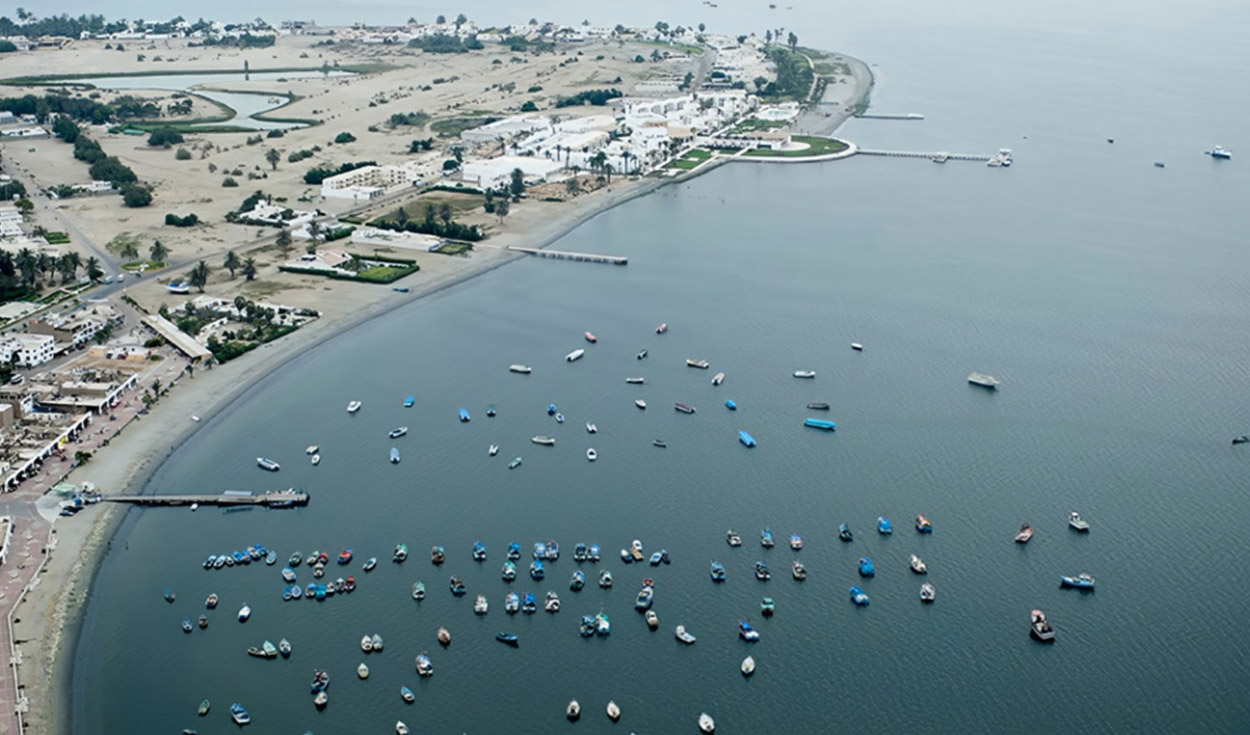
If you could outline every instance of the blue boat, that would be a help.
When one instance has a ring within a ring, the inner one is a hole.
[[[579,591],[584,588],[585,582],[585,576],[583,572],[578,570],[573,573],[570,583],[570,589],[573,591]]]
[[[406,397],[402,405],[407,408],[411,408],[415,404],[415,400],[414,396],[410,395]]]
[[[518,637],[516,634],[507,632],[500,632],[496,634],[496,639],[501,642],[513,647],[518,647]]]
[[[601,550],[599,545],[592,543],[589,548],[587,557],[590,562],[599,562],[601,559]]]
[[[476,541],[473,546],[472,551],[472,556],[475,561],[482,561],[486,560],[486,551],[482,542]]]
[[[859,586],[851,586],[849,591],[853,603],[858,606],[867,606],[869,603],[869,598]]]
[[[397,286],[392,288],[393,291],[399,293],[407,293],[411,290],[406,286]]]
[[[870,559],[866,557],[861,557],[859,561],[858,569],[861,577],[871,577],[875,575],[875,569]]]
[[[595,635],[597,626],[596,619],[592,616],[584,615],[581,620],[580,627],[580,633],[582,637],[591,637]]]
[[[466,422],[470,421],[470,415],[468,411],[464,408],[461,408],[458,410],[460,422]]]
[[[853,540],[853,536],[848,524],[842,523],[839,528],[839,539],[844,542],[849,542]]]
[[[738,433],[739,440],[745,447],[756,447],[756,440],[747,432],[741,429]]]
[[[529,614],[535,613],[537,608],[535,599],[532,593],[526,592],[523,597],[521,608],[524,613]]]
[[[542,561],[535,559],[530,566],[530,575],[533,580],[541,580],[545,578],[545,572]]]
[[[716,561],[711,563],[710,575],[713,582],[723,582],[726,578],[726,572],[724,566],[720,563]]]
[[[459,597],[466,594],[466,588],[463,582],[458,577],[452,576],[449,582],[449,589],[453,595]]]
[[[761,532],[761,547],[770,548],[774,546],[774,536],[770,528],[765,527]]]
[[[552,561],[558,560],[559,556],[559,546],[557,542],[553,540],[547,542],[545,550],[545,558]]]
[[[400,461],[400,453],[398,449],[393,447],[390,451],[389,459],[392,464],[398,464]]]
[[[290,585],[288,585],[283,588],[282,595],[282,599],[285,601],[290,601],[292,598],[292,589]]]
[[[806,418],[804,421],[804,425],[808,427],[829,431],[835,430],[836,426],[834,422],[826,420],[811,418]]]
[[[744,620],[740,620],[738,625],[740,637],[745,641],[750,642],[757,642],[760,638],[760,634],[752,627],[750,623]]]
[[[736,402],[731,399],[727,399],[725,402],[725,406],[732,411],[737,411],[737,406]]]
[[[514,614],[519,610],[520,604],[520,599],[518,594],[511,592],[506,595],[505,602],[505,611],[509,614]]]
[[[1093,590],[1095,586],[1095,581],[1093,577],[1086,573],[1075,576],[1061,576],[1061,587],[1073,588],[1085,590]]]
[[[327,594],[326,587],[323,585],[316,585],[315,590],[314,596],[317,601],[322,601],[326,598]]]
[[[879,516],[877,520],[877,529],[879,534],[886,535],[892,534],[892,526],[889,520],[883,516]]]
[[[291,591],[291,595],[292,599],[299,599],[303,596],[303,592],[302,588],[298,585],[292,585]]]
[[[241,726],[249,724],[251,720],[250,716],[244,707],[240,704],[236,703],[232,703],[230,709],[231,717],[236,724]]]
[[[216,561],[217,558],[216,555],[210,555],[203,564],[203,569],[208,569],[212,567]]]
[[[636,598],[635,609],[639,611],[645,611],[651,608],[654,591],[652,587],[648,585],[642,588]]]
[[[304,595],[310,599],[314,599],[316,594],[317,586],[315,583],[309,582],[304,591]]]
[[[521,548],[519,543],[515,542],[512,542],[508,544],[507,557],[510,560],[516,560],[520,558]]]
[[[542,542],[535,542],[532,555],[534,559],[543,559],[546,555],[546,545]]]
[[[231,553],[231,557],[236,564],[241,563],[245,557],[241,551],[235,551]]]
[[[556,404],[552,403],[547,407],[547,415],[553,416],[557,413],[557,409]]]

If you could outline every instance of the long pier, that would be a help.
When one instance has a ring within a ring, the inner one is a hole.
[[[270,508],[287,508],[308,505],[310,497],[306,492],[292,490],[272,491],[257,495],[241,494],[201,495],[147,495],[113,496],[102,498],[107,501],[146,506],[188,506],[192,505],[237,507],[242,506],[258,506]]]
[[[962,153],[902,151],[860,149],[857,154],[864,155],[895,157],[937,159],[971,161],[987,162],[995,156],[984,154],[966,154]]]
[[[628,258],[621,256],[602,255],[564,251],[513,246],[508,246],[506,249],[540,257],[558,259],[564,259],[578,261],[610,264],[617,265],[624,265],[628,264]]]
[[[878,113],[880,114],[865,113],[856,117],[863,119],[896,120],[925,120],[924,115],[919,113],[908,113],[904,114],[890,113]]]

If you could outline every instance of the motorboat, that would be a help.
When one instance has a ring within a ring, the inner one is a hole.
[[[675,410],[687,414],[693,414],[697,411],[695,408],[687,404],[681,403],[675,403]]]
[[[277,647],[277,649],[279,654],[284,657],[289,657],[292,651],[292,646],[288,639],[282,638]]]
[[[719,561],[712,561],[710,569],[710,575],[713,582],[723,582],[726,578],[726,572],[724,567]]]
[[[911,554],[909,560],[909,565],[912,572],[918,574],[927,574],[927,567],[920,557],[914,554]]]
[[[1095,586],[1095,580],[1089,573],[1084,573],[1074,576],[1061,576],[1061,587],[1072,588],[1086,590],[1093,590]]]
[[[340,565],[345,565],[350,563],[353,558],[353,553],[351,548],[344,548],[339,554],[337,558],[337,563]]]
[[[636,355],[636,360],[641,360],[646,359],[648,355],[648,351],[645,349],[639,351]]]
[[[850,346],[853,351],[863,351],[863,344],[853,342]]]
[[[634,404],[640,409],[645,410],[647,406],[645,399],[635,399]]]
[[[740,669],[744,676],[750,676],[755,672],[756,664],[752,656],[748,656],[741,662]]]
[[[562,413],[556,413],[555,418],[556,422],[561,424],[564,423],[564,417]]]
[[[738,435],[740,442],[745,446],[749,448],[756,446],[756,440],[747,432],[743,430],[739,430]]]
[[[606,707],[606,712],[609,719],[614,722],[618,721],[621,716],[621,711],[614,701],[609,701]]]
[[[807,571],[803,564],[795,560],[792,564],[792,574],[795,580],[802,581],[806,579],[807,575]]]
[[[464,408],[459,408],[458,411],[459,420],[462,422],[469,422],[471,419],[470,413]]]
[[[554,540],[549,540],[546,545],[545,548],[544,558],[550,561],[554,561],[558,560],[560,553],[558,543]]]
[[[288,566],[293,568],[299,566],[303,561],[303,555],[297,551],[292,553],[288,560]]]
[[[594,616],[583,615],[579,627],[580,635],[587,638],[592,637],[596,634],[597,622]]]
[[[1219,160],[1230,160],[1232,157],[1232,152],[1217,144],[1208,154],[1214,159]]]
[[[535,560],[531,562],[529,573],[533,580],[538,581],[545,578],[545,571],[541,560]]]
[[[696,637],[688,631],[684,625],[678,625],[675,629],[675,636],[679,641],[688,645],[692,644],[696,642]]]
[[[532,373],[532,367],[528,365],[518,364],[513,364],[509,366],[509,370],[514,373],[523,374],[528,374]]]
[[[451,641],[451,633],[444,627],[440,626],[436,632],[436,640],[444,647],[450,646]]]
[[[597,337],[592,333],[587,331],[583,334],[586,341],[593,344],[597,342]]]
[[[635,609],[641,612],[650,609],[654,595],[654,589],[650,586],[644,586],[636,596]]]
[[[968,375],[967,379],[968,383],[991,390],[996,390],[1000,383],[1000,381],[994,377],[980,372],[973,372]]]
[[[765,562],[761,561],[757,561],[755,564],[755,575],[758,581],[766,581],[771,578],[771,574]]]
[[[485,615],[488,613],[489,605],[484,595],[480,594],[476,596],[473,609],[475,614],[480,615]]]
[[[553,614],[558,612],[560,608],[560,603],[557,592],[552,591],[548,591],[545,597],[544,606],[545,611]]]
[[[419,581],[412,586],[412,595],[413,599],[419,602],[425,599],[426,591],[423,582]]]
[[[219,599],[217,593],[212,593],[205,599],[205,605],[206,609],[215,609],[218,603]]]
[[[440,565],[445,562],[446,555],[444,547],[440,546],[433,546],[431,550],[431,562],[435,565]]]
[[[250,716],[246,709],[239,703],[232,703],[230,707],[231,717],[235,724],[241,726],[248,725],[251,721]]]
[[[920,598],[922,602],[929,603],[934,601],[936,594],[935,588],[931,583],[925,582],[920,589]]]
[[[520,599],[518,594],[511,592],[506,595],[505,602],[505,612],[509,614],[514,614],[519,611],[520,605]]]
[[[760,542],[762,547],[767,548],[773,547],[775,542],[773,533],[770,528],[767,527],[761,530],[761,535]]]
[[[807,408],[811,410],[830,410],[830,404],[822,402],[813,402],[807,404]]]
[[[548,405],[546,411],[549,416],[554,416],[558,410],[556,404],[552,403]]]
[[[920,533],[932,533],[932,524],[924,515],[917,515],[915,526],[917,531]]]
[[[416,672],[423,677],[430,677],[433,673],[433,666],[431,661],[426,652],[417,655],[415,662]]]
[[[656,329],[656,334],[665,334],[668,330],[668,323],[661,323]]]
[[[555,439],[544,435],[539,435],[531,438],[532,443],[545,446],[554,446],[555,443]]]
[[[888,519],[883,516],[879,516],[877,520],[877,529],[879,534],[884,535],[888,535],[892,534],[892,525]]]
[[[612,587],[613,583],[613,579],[610,571],[606,569],[601,571],[598,579],[598,583],[601,588],[607,589]]]
[[[472,560],[481,562],[486,560],[487,556],[486,550],[484,544],[477,540],[472,547]]]
[[[789,546],[796,551],[803,549],[803,542],[801,536],[796,533],[790,534]]]
[[[284,581],[289,584],[296,582],[296,574],[291,568],[287,567],[281,570],[281,575]]]
[[[1041,642],[1053,642],[1055,638],[1055,631],[1043,612],[1039,609],[1035,609],[1031,611],[1031,618],[1030,635],[1037,640]]]
[[[198,618],[197,622],[200,629],[207,629],[209,622],[207,616],[202,613]]]
[[[518,456],[511,460],[508,466],[508,469],[514,469],[518,467],[522,464],[522,458]]]
[[[310,445],[306,448],[306,455],[312,455],[319,453],[319,446],[314,444]]]
[[[735,401],[731,399],[727,399],[724,404],[728,410],[735,411],[737,410],[737,405]]]
[[[377,563],[377,557],[370,557],[365,563],[362,568],[364,572],[368,573],[372,571],[376,567]]]
[[[487,417],[491,417],[492,418],[496,416],[497,412],[494,404],[488,404],[486,409],[486,413]]]
[[[315,466],[319,465],[321,460],[321,454],[315,454],[310,457],[310,463]]]
[[[610,635],[611,629],[609,616],[601,610],[595,617],[596,623],[596,634],[600,636],[605,636]]]
[[[593,448],[588,448],[586,452],[586,456],[589,461],[593,462],[597,460],[597,451]]]
[[[503,581],[510,582],[515,580],[517,575],[516,564],[512,561],[508,559],[503,566],[501,574]]]
[[[589,547],[587,554],[588,561],[595,562],[599,562],[601,559],[601,553],[600,546],[593,542]]]
[[[804,426],[821,430],[831,432],[836,430],[836,423],[828,420],[813,418],[809,417],[804,419]]]
[[[802,370],[798,370],[793,373],[794,378],[809,379],[813,379],[816,375],[815,371]]]
[[[401,543],[396,546],[393,555],[393,561],[397,563],[401,563],[407,559],[408,555],[408,550],[406,544]]]
[[[652,441],[653,446],[660,448],[667,448],[667,444],[665,440],[657,439]]]
[[[643,562],[643,546],[641,541],[635,538],[631,543],[630,552],[634,562]]]
[[[407,408],[411,408],[415,403],[415,397],[412,395],[408,395],[403,402],[403,407]]]
[[[726,538],[728,545],[732,547],[737,547],[741,546],[742,540],[738,533],[731,529],[727,533]]]
[[[529,592],[525,592],[522,596],[521,609],[524,614],[532,614],[536,612],[537,608],[537,604],[533,594]]]
[[[280,465],[275,461],[266,457],[258,457],[256,460],[258,467],[267,471],[276,472],[280,470]]]
[[[573,591],[579,591],[585,587],[585,576],[583,572],[577,569],[572,575],[570,583],[570,589]]]
[[[591,422],[587,422],[586,427],[587,433],[592,434],[597,433],[597,426]]]
[[[850,594],[852,602],[858,606],[864,606],[868,605],[870,601],[869,598],[859,586],[850,586]]]
[[[1030,541],[1034,534],[1034,531],[1028,523],[1023,523],[1019,532],[1015,535],[1014,540],[1017,543],[1024,544]]]
[[[583,562],[587,560],[588,549],[586,544],[582,542],[575,543],[573,554],[573,560],[576,562]]]
[[[389,437],[393,439],[401,437],[408,433],[408,426],[402,426],[394,429],[389,432]]]
[[[1078,512],[1074,511],[1070,513],[1068,524],[1071,528],[1079,532],[1088,532],[1090,528],[1089,523],[1082,518]]]
[[[181,622],[181,626],[182,630],[186,633],[191,633],[193,630],[193,626],[189,618],[184,617]]]
[[[697,359],[686,359],[686,366],[701,369],[709,369],[709,364],[707,360]]]
[[[324,690],[319,690],[314,697],[314,704],[317,709],[324,709],[328,703],[328,693]]]
[[[353,400],[348,404],[346,409],[348,413],[353,414],[357,412],[361,408],[362,404],[359,400]]]
[[[633,385],[645,384],[645,377],[627,377],[624,381],[628,384],[635,384]]]
[[[505,632],[503,631],[496,633],[496,640],[512,647],[518,647],[518,637],[515,633]]]
[[[532,555],[534,559],[545,559],[547,555],[546,552],[546,546],[547,545],[540,541],[534,543]]]
[[[369,653],[373,651],[372,637],[367,634],[361,637],[360,643],[359,645],[363,653]]]
[[[397,721],[395,726],[397,735],[409,735],[409,729],[407,725],[402,721]]]
[[[211,704],[208,699],[204,699],[199,705],[197,709],[197,714],[202,717],[207,715],[211,708]]]
[[[740,620],[738,624],[739,635],[744,641],[751,642],[755,642],[760,639],[760,635],[758,631],[754,629],[750,623],[744,620]]]
[[[1250,436],[1241,435],[1233,438],[1231,443],[1234,445],[1242,444],[1250,442]]]
[[[499,450],[498,445],[490,444],[488,451],[488,456],[496,456]]]
[[[510,560],[518,560],[521,555],[521,548],[519,543],[515,542],[510,542],[508,546],[506,557]]]
[[[725,372],[719,372],[712,378],[712,385],[717,386],[721,385],[723,383],[725,376]]]
[[[237,614],[237,618],[240,623],[244,623],[250,618],[251,612],[251,608],[245,603],[239,610]]]
[[[661,550],[653,553],[649,558],[649,564],[652,566],[659,566],[663,561],[665,552]]]
[[[580,716],[580,704],[574,699],[569,702],[566,708],[566,717],[571,721],[576,721]]]
[[[715,730],[715,723],[712,717],[706,713],[701,713],[698,719],[698,726],[701,732],[707,734],[713,733]]]
[[[573,362],[579,359],[584,356],[585,350],[579,348],[567,354],[565,358],[567,362]]]
[[[406,686],[401,686],[400,691],[401,697],[405,703],[412,704],[415,700],[415,696],[412,690]]]
[[[458,577],[452,576],[449,581],[449,589],[454,596],[463,596],[466,592],[466,588],[463,582]]]
[[[875,576],[875,569],[871,561],[868,557],[860,557],[858,565],[858,571],[861,577],[870,577]]]
[[[764,597],[761,602],[761,614],[766,617],[771,617],[775,611],[775,601],[770,597]]]
[[[645,612],[644,618],[650,630],[657,630],[659,623],[658,616],[652,609]]]

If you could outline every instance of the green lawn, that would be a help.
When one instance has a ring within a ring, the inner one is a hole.
[[[70,242],[70,238],[66,232],[52,231],[50,232],[45,232],[44,235],[45,240],[50,244],[65,244]]]
[[[448,241],[443,244],[441,248],[434,252],[445,255],[460,255],[472,251],[473,247],[472,243],[455,241]]]
[[[417,266],[392,267],[386,266],[373,266],[361,270],[356,273],[356,279],[378,283],[390,283],[412,273],[417,271]]]
[[[732,129],[731,134],[740,134],[746,132],[760,130],[770,130],[785,127],[789,121],[767,120],[756,118],[750,118],[740,122]]]
[[[487,117],[454,117],[437,120],[429,124],[429,130],[438,134],[439,137],[458,137],[461,132],[483,125],[497,118]]]
[[[779,151],[764,149],[755,149],[744,155],[756,157],[780,157],[793,158],[812,157],[842,152],[849,147],[843,142],[827,138],[804,136],[793,136],[792,141],[798,143],[807,143],[809,147],[801,150]]]
[[[121,269],[129,271],[138,271],[146,265],[145,271],[150,271],[166,267],[166,263],[149,260],[139,260],[122,264]]]

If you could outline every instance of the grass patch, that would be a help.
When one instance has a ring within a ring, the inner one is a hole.
[[[701,164],[701,161],[695,161],[684,159],[680,159],[669,162],[664,168],[683,170],[692,170]]]
[[[123,232],[116,236],[105,245],[107,251],[118,255],[122,249],[128,245],[133,245],[136,249],[140,249],[141,244],[139,238],[128,232]]]
[[[469,252],[473,250],[472,243],[456,241],[449,241],[444,243],[441,247],[433,252],[444,255],[461,255]]]
[[[706,150],[695,148],[687,152],[680,158],[668,163],[665,168],[681,170],[691,170],[697,167],[706,161],[712,158],[712,153]]]
[[[122,264],[121,267],[123,270],[135,272],[140,271],[151,271],[160,269],[166,267],[166,263],[157,261],[147,260],[139,260]]]
[[[750,118],[739,123],[731,130],[730,135],[740,134],[752,131],[768,130],[772,130],[785,127],[789,121],[767,120],[756,118]]]
[[[369,224],[376,226],[380,224],[390,225],[395,224],[398,211],[402,208],[410,221],[421,221],[425,219],[426,207],[432,205],[437,210],[443,202],[451,205],[455,216],[474,213],[482,207],[484,200],[480,195],[470,194],[460,194],[440,191],[421,194],[415,199],[396,207],[378,213],[376,217],[369,220]]]
[[[699,46],[680,43],[671,43],[660,41],[641,41],[642,45],[652,46],[670,51],[684,53],[694,56],[700,56],[703,52],[703,48]]]
[[[70,242],[70,239],[67,233],[58,231],[54,232],[45,232],[43,236],[49,244],[66,244]]]
[[[436,133],[440,137],[458,137],[461,132],[492,122],[498,118],[487,116],[485,117],[457,117],[440,119],[430,123],[429,130]]]
[[[848,149],[848,145],[840,141],[827,138],[804,136],[793,136],[792,141],[798,143],[806,143],[810,147],[800,150],[776,151],[765,149],[757,149],[750,151],[745,155],[755,157],[776,157],[793,158],[812,157],[842,152]]]

